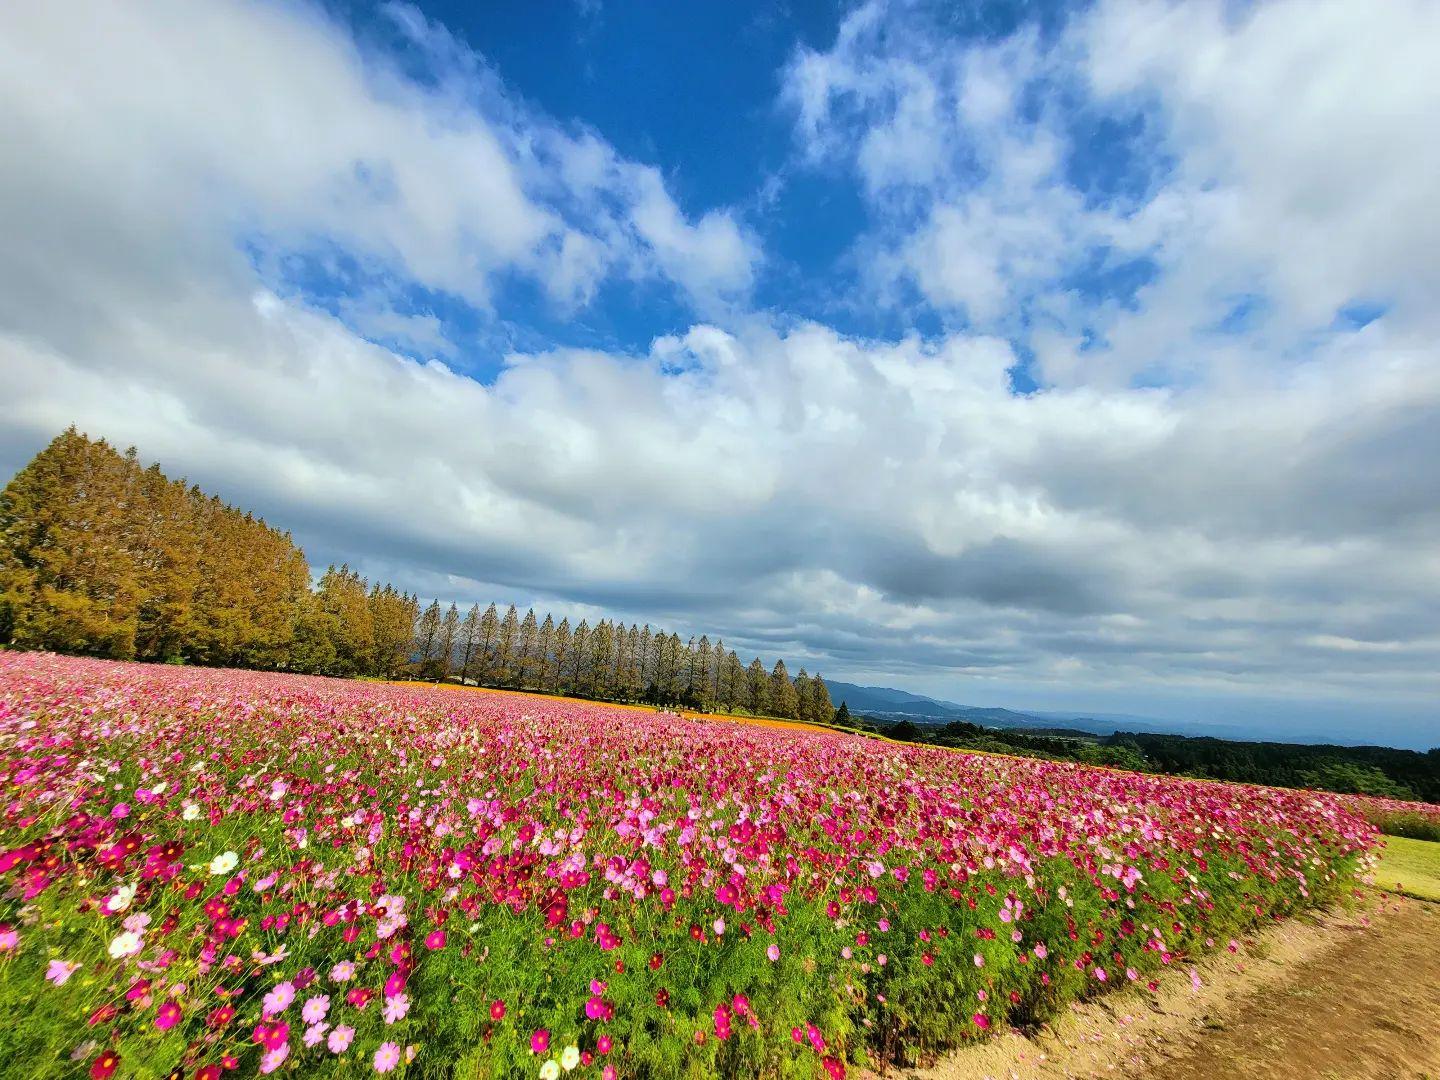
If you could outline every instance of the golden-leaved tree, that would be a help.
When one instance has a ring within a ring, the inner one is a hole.
[[[827,690],[818,676],[791,680],[780,661],[768,675],[757,657],[746,670],[734,652],[703,634],[685,643],[675,633],[603,619],[576,625],[528,610],[522,620],[512,604],[501,618],[493,602],[482,614],[477,603],[462,619],[457,604],[421,606],[417,597],[368,580],[348,565],[329,566],[313,588],[305,556],[290,535],[152,466],[143,469],[133,449],[124,453],[71,427],[53,440],[0,491],[0,644],[113,657],[287,670],[329,675],[417,676],[705,709],[716,706],[827,722],[833,713]]]

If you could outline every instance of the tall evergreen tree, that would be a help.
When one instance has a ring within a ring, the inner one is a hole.
[[[573,647],[573,634],[567,617],[563,617],[555,632],[553,647],[553,662],[551,670],[551,680],[546,688],[554,693],[561,693],[567,684],[568,673]]]
[[[134,655],[139,603],[139,585],[130,518],[139,469],[132,455],[122,456],[103,440],[93,442],[72,427],[55,439],[9,482],[0,498],[0,621],[8,624],[11,639],[18,645],[127,658]]]
[[[417,670],[421,678],[433,678],[437,650],[441,632],[442,616],[438,600],[433,600],[419,617],[415,634],[415,649]]]
[[[771,713],[779,717],[793,719],[798,715],[798,696],[782,660],[777,660],[770,674],[768,690],[768,702]]]
[[[521,622],[516,646],[517,652],[518,685],[527,688],[538,685],[538,660],[537,649],[538,627],[534,609],[530,608]]]
[[[515,606],[511,604],[500,624],[496,638],[497,670],[496,680],[499,685],[512,686],[517,684],[516,659],[516,648],[519,626],[518,614]]]
[[[633,622],[626,633],[626,661],[624,687],[626,700],[639,700],[644,689],[644,683],[640,667],[641,647],[640,629]]]
[[[736,653],[732,650],[727,656],[726,667],[727,686],[725,700],[727,711],[733,711],[740,703],[745,690],[745,671]]]
[[[708,708],[711,698],[709,686],[712,650],[708,635],[702,634],[698,643],[692,649],[687,696],[694,707],[703,711]]]
[[[435,661],[435,678],[447,679],[454,665],[456,647],[460,631],[460,618],[456,604],[452,602],[443,617],[439,636]]]
[[[473,603],[462,621],[459,634],[460,662],[459,674],[462,686],[469,682],[470,671],[480,639],[480,611],[478,603]]]
[[[613,626],[609,621],[601,619],[590,636],[590,660],[585,678],[585,692],[588,696],[606,698],[611,695],[612,681],[612,663],[615,640]]]
[[[817,723],[829,723],[834,722],[836,711],[834,707],[826,684],[821,676],[817,673],[811,678],[811,691],[812,713],[807,719]]]
[[[477,658],[478,680],[482,683],[489,685],[497,682],[497,642],[499,630],[499,619],[495,604],[491,602],[480,619],[480,641]]]
[[[796,719],[809,720],[813,714],[813,697],[810,677],[802,665],[793,681],[797,699],[796,708]]]
[[[547,613],[539,629],[537,640],[537,668],[536,685],[542,689],[548,689],[551,685],[551,673],[555,644],[556,630],[551,615]]]
[[[656,666],[656,638],[647,622],[641,630],[638,651],[639,681],[644,689],[649,690],[654,687]]]
[[[195,509],[185,482],[168,480],[157,462],[145,470],[141,482],[142,541],[137,552],[139,603],[136,636],[137,657],[179,661],[187,657],[198,628],[195,600],[199,585],[202,540],[195,525]]]
[[[769,681],[760,657],[755,657],[747,669],[744,705],[747,710],[756,715],[766,715],[769,711]]]
[[[287,655],[287,664],[293,670],[310,674],[334,674],[337,657],[331,616],[323,610],[319,598],[306,591],[297,603],[290,644]]]
[[[571,652],[571,666],[566,683],[572,693],[582,693],[582,678],[590,663],[590,640],[591,632],[587,620],[582,619],[573,632]]]
[[[681,701],[685,693],[688,655],[686,647],[677,633],[672,632],[667,636],[662,664],[665,671],[664,700],[672,704]]]
[[[373,649],[368,672],[385,678],[393,678],[405,663],[410,651],[412,636],[418,614],[416,597],[398,592],[388,584],[382,588],[377,585],[372,588],[368,598],[372,631]]]
[[[367,582],[345,564],[338,568],[331,565],[321,579],[318,590],[319,605],[328,617],[328,628],[335,645],[335,674],[354,675],[368,671],[374,648],[374,628],[367,590]]]

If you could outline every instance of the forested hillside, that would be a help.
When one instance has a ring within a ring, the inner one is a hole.
[[[163,473],[158,464],[142,467],[135,450],[120,452],[71,428],[54,440],[0,492],[0,643],[105,657],[258,668],[342,676],[413,677],[709,709],[717,708],[828,722],[834,712],[824,680],[801,669],[793,679],[781,659],[768,668],[758,656],[746,664],[721,642],[605,619],[594,624],[509,608],[428,604],[386,583],[371,582],[348,566],[329,566],[313,586],[308,562],[289,534]]]
[[[957,720],[940,726],[858,714],[849,724],[896,740],[1097,765],[1198,778],[1296,788],[1309,788],[1390,799],[1440,802],[1440,746],[1425,753],[1388,747],[1236,741],[1206,737],[1121,732],[1101,737],[1081,731],[995,729]]]

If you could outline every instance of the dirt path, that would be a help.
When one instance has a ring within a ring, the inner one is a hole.
[[[1224,1076],[1256,1080],[1440,1078],[1440,905],[1384,894],[1351,914],[1334,913],[1281,925],[1240,949],[1196,966],[1201,988],[1193,988],[1189,968],[1174,975],[1155,996],[1129,991],[1080,1006],[1031,1039],[1010,1033],[909,1076],[921,1080],[1015,1080],[1032,1077],[1125,1077],[1129,1080],[1213,1080]]]

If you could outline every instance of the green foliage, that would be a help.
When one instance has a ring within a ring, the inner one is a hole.
[[[1406,838],[1423,841],[1440,842],[1440,819],[1413,811],[1387,811],[1367,815],[1380,831],[1388,836]]]
[[[133,450],[122,456],[103,440],[93,441],[71,427],[54,440],[0,492],[0,626],[15,645],[128,659],[185,660],[241,666],[277,667],[287,660],[299,600],[306,592],[308,574],[302,554],[287,535],[178,481],[170,481],[156,468],[142,469]]]
[[[1387,840],[1375,873],[1375,882],[1382,887],[1396,890],[1431,901],[1440,901],[1440,844],[1431,839],[1391,836]]]
[[[1411,789],[1392,780],[1377,767],[1339,760],[1324,760],[1315,768],[1301,772],[1300,776],[1304,786],[1340,793],[1363,794],[1396,799],[1415,799],[1415,794]]]
[[[1333,791],[1440,802],[1440,753],[1433,749],[1427,753],[1386,747],[1235,741],[1215,738],[1143,733],[1121,733],[1104,741],[1126,741],[1140,748],[1154,771],[1214,779],[1292,787],[1314,787]]]

